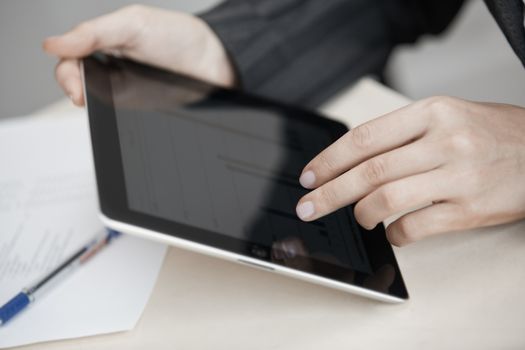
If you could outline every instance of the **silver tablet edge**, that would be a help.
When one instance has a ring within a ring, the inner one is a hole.
[[[123,233],[129,234],[187,250],[222,259],[248,266],[272,272],[331,288],[377,300],[390,303],[401,303],[407,300],[401,298],[333,280],[268,262],[263,261],[228,251],[203,244],[190,241],[126,223],[111,219],[100,212],[100,217],[103,223],[108,227]]]

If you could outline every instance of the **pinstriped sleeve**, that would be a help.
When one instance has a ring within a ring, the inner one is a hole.
[[[385,5],[397,1],[391,0],[229,0],[200,15],[218,35],[230,56],[235,67],[241,87],[247,91],[272,98],[309,107],[317,106],[339,90],[360,77],[369,74],[381,76],[390,52],[397,42],[412,42],[418,35],[416,31],[425,29],[416,28],[416,23],[405,24],[411,15],[398,12],[404,7]],[[396,0],[405,3],[419,3],[419,0]],[[395,23],[390,16],[401,16]],[[441,0],[447,3],[454,0]]]
[[[387,40],[385,22],[379,9],[369,4],[375,1],[366,0],[231,0],[217,6],[201,16],[219,36],[229,54],[236,69],[241,87],[247,91],[283,101],[310,107],[315,107],[338,90],[364,74],[380,74],[384,66],[391,48]]]

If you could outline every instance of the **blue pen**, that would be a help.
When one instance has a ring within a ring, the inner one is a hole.
[[[43,292],[60,281],[78,268],[114,239],[121,234],[116,231],[108,229],[105,232],[98,234],[87,244],[74,253],[56,268],[40,279],[36,283],[29,287],[24,289],[0,308],[0,325],[3,325],[40,297]]]

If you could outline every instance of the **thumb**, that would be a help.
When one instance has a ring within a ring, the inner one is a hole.
[[[134,20],[127,11],[118,10],[118,11],[105,15],[83,23],[79,25],[72,30],[62,35],[47,38],[43,44],[44,50],[48,53],[63,58],[79,58],[90,54],[97,50],[118,49],[125,47],[136,33],[140,25],[138,21]]]

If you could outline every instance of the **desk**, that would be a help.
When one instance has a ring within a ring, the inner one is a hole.
[[[396,305],[385,304],[259,270],[174,248],[169,249],[154,292],[136,328],[130,332],[28,346],[24,349],[243,349],[435,349],[525,349],[525,221],[514,224],[433,237],[395,251],[411,297],[407,303]],[[327,114],[355,125],[405,104],[408,100],[370,80],[363,80],[354,87],[342,93],[323,109]],[[69,104],[60,103],[44,110],[67,114]]]

